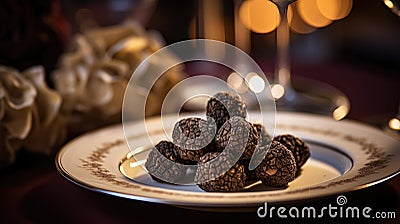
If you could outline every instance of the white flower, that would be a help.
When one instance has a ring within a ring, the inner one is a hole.
[[[0,166],[4,166],[13,162],[17,151],[22,147],[26,150],[50,154],[54,148],[54,146],[62,141],[65,135],[61,118],[59,114],[61,106],[61,96],[54,91],[49,89],[44,80],[44,70],[42,66],[33,67],[21,73],[12,68],[0,66]]]
[[[94,29],[75,35],[72,46],[72,50],[61,57],[59,64],[59,69],[52,73],[52,77],[57,91],[62,95],[64,102],[63,109],[68,113],[72,114],[69,120],[76,132],[81,132],[95,128],[104,124],[113,123],[121,120],[122,103],[125,90],[129,80],[138,65],[148,56],[160,48],[162,44],[153,38],[139,26],[133,23],[126,23],[121,25]],[[147,107],[147,113],[153,115],[161,106],[162,100],[168,89],[181,80],[183,76],[182,70],[178,69],[171,69],[156,85],[157,97],[153,97]]]

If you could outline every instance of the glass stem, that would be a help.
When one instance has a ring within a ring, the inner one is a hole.
[[[275,70],[275,82],[283,86],[287,90],[291,88],[291,84],[290,80],[291,78],[290,69],[289,46],[290,42],[289,31],[289,27],[288,23],[287,18],[288,3],[284,1],[276,3],[279,9],[280,19],[280,23],[277,29],[276,33],[277,55],[277,66]]]

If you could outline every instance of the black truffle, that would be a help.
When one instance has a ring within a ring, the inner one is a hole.
[[[210,118],[206,120],[196,117],[189,117],[181,120],[175,124],[172,135],[173,141],[177,146],[176,149],[179,156],[181,158],[188,161],[197,162],[204,153],[208,151],[211,151],[214,146],[214,138],[216,131],[215,125]]]
[[[178,164],[186,164],[176,153],[175,145],[171,142],[167,141],[160,141],[150,152],[146,161],[145,166],[152,178],[157,181],[162,182],[174,182],[184,177],[186,173],[186,169]]]
[[[233,167],[228,167],[229,162],[226,161],[230,158],[222,153],[214,152],[210,152],[201,157],[198,163],[198,167],[195,178],[196,182],[200,188],[206,191],[213,192],[226,192],[239,191],[244,189],[246,177],[244,170],[244,166],[238,163],[234,163]]]
[[[297,172],[310,156],[310,149],[302,140],[292,135],[281,135],[272,139],[262,124],[246,122],[246,106],[237,95],[227,92],[219,92],[208,101],[206,111],[207,119],[192,117],[183,119],[175,124],[172,135],[173,142],[161,141],[151,150],[145,165],[153,179],[164,182],[176,183],[185,178],[189,173],[185,165],[198,164],[195,174],[195,181],[198,186],[205,191],[228,192],[244,190],[245,181],[252,181],[261,180],[266,186],[280,187],[285,186],[295,179]],[[257,167],[251,171],[250,167]]]
[[[215,141],[217,147],[224,150],[227,146],[233,153],[240,153],[241,155],[240,159],[247,159],[251,158],[257,145],[259,137],[259,134],[252,124],[246,121],[244,118],[235,116],[225,122],[223,126],[219,130],[216,136]]]
[[[260,124],[253,124],[253,127],[256,131],[259,137],[257,143],[257,145],[255,149],[251,158],[251,163],[249,163],[250,167],[252,167],[252,168],[261,163],[261,162],[264,158],[266,155],[267,151],[269,148],[270,144],[272,141],[271,137],[267,132],[264,127]]]
[[[259,180],[257,174],[256,175],[255,169],[250,170],[249,168],[250,160],[252,159],[248,159],[244,160],[240,160],[239,163],[244,166],[244,171],[246,175],[246,181],[252,181]]]
[[[298,169],[304,165],[310,156],[310,150],[306,143],[300,139],[294,136],[289,134],[284,134],[286,135],[280,135],[275,137],[274,140],[279,142],[285,146],[285,147],[291,151],[295,159],[296,163]]]
[[[220,92],[211,97],[207,104],[206,111],[206,115],[214,119],[218,129],[228,120],[232,117],[235,116],[246,118],[246,106],[239,96],[234,95],[233,93],[227,92]]]
[[[256,123],[252,123],[252,127],[254,128],[256,132],[259,137],[259,141],[271,141],[272,138],[271,137],[265,129],[263,125],[261,124]]]
[[[276,141],[272,141],[270,148],[266,155],[260,164],[256,167],[255,171],[257,176],[265,185],[277,187],[286,186],[287,184],[295,179],[297,169],[295,160],[291,152],[285,146],[280,143]],[[268,147],[268,145],[262,145],[259,147]]]

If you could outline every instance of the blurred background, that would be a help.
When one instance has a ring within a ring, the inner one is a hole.
[[[267,7],[252,11],[248,11],[247,13],[256,13],[246,20],[246,12],[246,2],[261,2],[259,1],[224,1],[190,0],[186,1],[172,0],[167,1],[147,0],[101,0],[67,1],[61,0],[61,10],[70,25],[70,32],[74,33],[96,24],[102,26],[118,24],[129,18],[133,18],[140,22],[145,28],[159,31],[165,39],[167,44],[192,38],[207,38],[220,40],[238,46],[255,57],[274,60],[275,56],[275,38],[274,11]],[[291,52],[294,63],[319,63],[329,61],[343,61],[354,64],[359,64],[377,68],[390,72],[397,73],[400,68],[399,58],[400,52],[400,30],[398,17],[390,11],[383,1],[375,0],[360,0],[324,1],[333,3],[325,7],[332,8],[339,7],[336,18],[320,18],[324,15],[315,15],[318,8],[314,9],[312,3],[317,1],[305,1],[295,2],[292,26]],[[248,32],[249,38],[247,45],[242,46],[244,41],[235,33],[235,6],[243,11],[240,20],[244,27],[240,28],[242,32]],[[209,10],[204,12],[214,24],[210,25],[208,21],[201,21],[203,10]],[[299,12],[299,2],[311,2],[310,6],[304,3],[303,12]],[[340,2],[338,7],[334,2]],[[204,9],[207,5],[211,9]]]
[[[235,45],[251,55],[260,65],[271,81],[276,61],[276,29],[279,19],[276,7],[271,6],[271,2],[260,0],[210,1],[204,0],[170,1],[144,0],[67,0],[41,0],[15,1],[7,0],[2,2],[0,17],[2,25],[0,29],[0,64],[22,69],[38,64],[44,65],[48,73],[55,69],[60,55],[67,49],[74,34],[93,28],[120,24],[132,18],[147,30],[156,30],[163,38],[165,45],[192,38],[206,38],[219,40]],[[304,77],[322,81],[337,88],[348,96],[351,106],[349,117],[377,125],[383,125],[390,116],[394,116],[398,110],[400,90],[400,21],[398,16],[389,9],[396,7],[396,1],[364,0],[319,1],[315,0],[300,0],[290,6],[288,19],[290,27],[290,55],[293,79]],[[185,73],[210,73],[210,68],[203,72],[199,66],[194,70],[188,65]],[[229,71],[218,70],[218,74],[211,75],[227,76]],[[49,86],[53,82],[48,78]]]

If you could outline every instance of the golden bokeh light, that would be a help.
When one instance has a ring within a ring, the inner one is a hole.
[[[265,88],[265,81],[258,75],[254,73],[249,73],[249,78],[246,77],[247,80],[248,78],[248,86],[251,91],[255,93],[261,93]]]
[[[342,19],[347,16],[350,12],[352,8],[353,2],[352,0],[316,0],[317,6],[321,14],[328,19],[333,20],[337,20]]]
[[[392,118],[389,122],[389,127],[394,130],[400,130],[400,120],[396,118]]]
[[[287,17],[288,23],[291,30],[297,33],[304,34],[310,33],[314,31],[318,28],[321,28],[330,25],[335,20],[339,20],[345,18],[351,11],[353,4],[353,0],[298,0],[288,6]],[[239,6],[239,17],[242,24],[248,29],[257,33],[268,33],[276,29],[279,25],[280,21],[279,10],[275,4],[268,0],[246,0]],[[393,3],[389,0],[384,0],[385,4],[389,6]]]
[[[264,0],[247,0],[242,3],[239,9],[239,17],[241,22],[250,30],[257,33],[268,33],[276,29],[280,22],[280,18],[278,9],[276,5],[270,1]]]
[[[243,93],[247,92],[249,88],[245,85],[245,81],[242,76],[238,74],[235,72],[234,72],[230,74],[227,79],[227,83],[237,92],[242,94]]]
[[[238,74],[234,72],[230,74],[227,79],[227,83],[232,86],[235,90],[239,89],[243,84],[244,82],[243,78]]]
[[[271,87],[271,92],[272,96],[276,99],[280,99],[285,93],[285,90],[283,86],[279,84],[276,84]]]
[[[301,18],[308,24],[316,28],[319,28],[327,26],[332,23],[332,20],[324,16],[321,12],[318,7],[317,0],[298,0],[297,5],[298,12]]]
[[[389,8],[392,9],[394,6],[393,2],[390,0],[384,0],[385,5]]]
[[[290,27],[293,31],[297,33],[304,34],[310,33],[316,30],[314,27],[310,26],[303,21],[299,14],[297,10],[297,2],[296,2],[288,6],[287,16],[288,22],[288,23]]]

